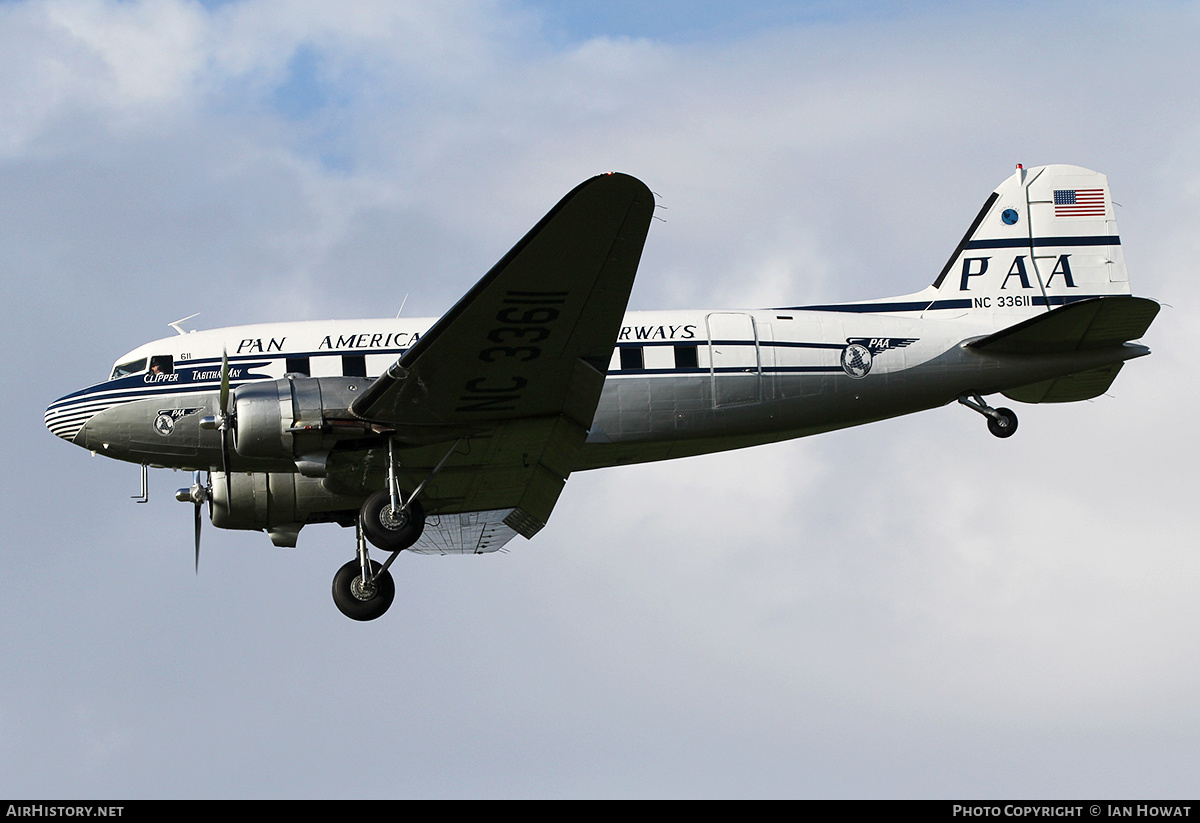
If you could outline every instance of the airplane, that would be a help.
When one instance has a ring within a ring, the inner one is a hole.
[[[958,403],[982,415],[992,435],[1009,438],[1018,428],[1015,412],[983,399],[997,393],[1024,404],[1080,401],[1104,394],[1126,361],[1150,353],[1140,340],[1159,310],[1157,302],[1131,295],[1106,175],[1071,165],[1020,167],[992,192],[930,287],[910,295],[858,302],[762,309],[626,312],[627,303],[655,208],[652,192],[634,176],[608,172],[574,188],[441,318],[290,322],[186,332],[138,347],[117,359],[107,379],[50,403],[44,421],[50,432],[97,454],[141,465],[144,503],[147,467],[192,470],[194,482],[175,496],[193,505],[197,570],[203,506],[214,527],[265,531],[276,546],[294,548],[303,526],[330,521],[356,530],[356,556],[337,571],[332,586],[336,607],[352,620],[373,620],[387,611],[396,594],[389,568],[402,551],[431,554],[495,552],[518,534],[529,539],[543,528],[572,472],[697,455],[796,438]],[[371,545],[388,555],[383,564],[369,557]]]

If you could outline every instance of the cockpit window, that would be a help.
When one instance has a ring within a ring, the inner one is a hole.
[[[146,369],[146,358],[142,358],[137,360],[131,361],[115,366],[109,380],[114,380],[123,377],[141,372]]]
[[[170,355],[151,356],[149,371],[151,375],[164,374],[173,374],[173,357]]]

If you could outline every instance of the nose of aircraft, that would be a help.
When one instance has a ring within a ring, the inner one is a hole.
[[[73,400],[71,394],[53,402],[47,409],[44,416],[44,422],[50,432],[70,442],[74,442],[88,419],[92,415],[92,410]]]

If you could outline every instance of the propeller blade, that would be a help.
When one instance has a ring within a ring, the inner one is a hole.
[[[200,471],[196,470],[193,474],[193,485],[186,491],[187,495],[183,496],[185,490],[180,490],[176,495],[177,499],[184,500],[190,499],[194,505],[194,533],[195,555],[195,570],[198,575],[198,567],[200,551],[200,541],[202,522],[201,518],[202,506],[207,501],[211,504],[211,470],[205,486],[200,484]]]
[[[232,426],[234,425],[233,410],[230,406],[230,371],[227,350],[223,348],[219,395],[222,467],[225,478],[227,501],[232,501],[232,495],[230,469],[230,452],[229,439],[232,435]]]
[[[220,387],[219,404],[220,412],[223,417],[227,417],[230,411],[228,402],[230,393],[229,366],[227,352],[223,347],[222,363],[220,379],[221,380]]]
[[[201,527],[202,523],[201,516],[202,502],[197,502],[194,507],[194,525],[195,547],[195,573],[198,574],[198,565],[200,553],[200,543]]]
[[[232,505],[232,496],[230,466],[230,460],[228,434],[228,430],[222,432],[221,448],[222,460],[222,466],[226,489],[226,497],[227,505]]]

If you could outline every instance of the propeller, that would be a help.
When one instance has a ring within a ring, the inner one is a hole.
[[[236,427],[236,407],[231,404],[230,373],[227,350],[223,349],[220,377],[219,406],[218,415],[202,417],[198,425],[203,429],[220,431],[221,441],[222,470],[224,474],[227,500],[232,500],[230,469],[230,442]]]
[[[175,497],[182,502],[192,502],[194,506],[195,571],[198,575],[198,565],[200,553],[200,541],[202,521],[201,515],[203,504],[211,500],[211,472],[203,486],[200,481],[200,471],[196,470],[193,475],[194,482],[190,487],[177,490]]]
[[[230,473],[231,459],[230,443],[236,429],[236,408],[232,403],[229,362],[227,350],[223,348],[220,381],[218,412],[217,416],[204,416],[199,422],[200,429],[215,430],[220,433],[221,461],[227,501],[232,501],[231,477]],[[203,503],[212,501],[212,480],[210,471],[205,485],[200,484],[199,471],[195,471],[193,484],[190,488],[177,490],[176,498],[181,501],[194,503],[195,563],[197,574],[200,551],[201,511]]]

